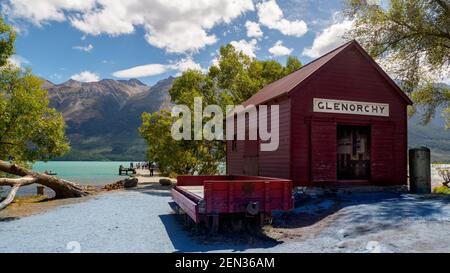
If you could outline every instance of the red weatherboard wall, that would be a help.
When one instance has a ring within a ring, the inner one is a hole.
[[[263,104],[280,104],[280,148],[274,152],[259,152],[258,158],[259,166],[259,175],[266,176],[292,179],[295,186],[310,186],[337,183],[336,140],[336,133],[337,125],[362,125],[371,127],[371,184],[384,185],[395,185],[406,184],[407,126],[407,103],[387,79],[382,76],[368,57],[360,52],[357,45],[351,45],[332,59],[287,94]],[[386,103],[390,105],[390,116],[388,117],[313,112],[313,98],[345,100],[380,103]],[[232,174],[245,174],[245,168],[244,141],[237,141],[237,152],[231,151],[231,142],[227,142],[227,173]]]
[[[274,130],[279,130],[279,146],[276,151],[268,152],[259,151],[259,175],[263,176],[274,177],[289,179],[290,177],[290,99],[284,98],[270,103],[279,105],[279,128],[269,126],[269,131]],[[268,122],[270,122],[270,111],[269,113]]]
[[[273,127],[270,123],[271,118],[270,113],[270,107],[268,107],[268,130],[279,129],[279,145],[278,150],[270,152],[262,152],[259,148],[257,153],[259,164],[258,173],[257,175],[270,177],[285,178],[290,178],[290,117],[290,100],[287,98],[282,98],[268,103],[265,105],[275,104],[279,105],[279,128]],[[227,140],[227,174],[242,174],[249,175],[246,171],[245,165],[247,155],[245,154],[246,146],[251,146],[248,139],[247,141],[237,141],[236,145],[237,147],[236,151],[232,151],[232,142]],[[257,174],[249,174],[253,176]]]

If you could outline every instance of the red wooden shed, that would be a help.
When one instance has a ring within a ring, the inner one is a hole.
[[[297,71],[265,87],[245,102],[243,106],[252,105],[279,105],[279,148],[274,152],[261,152],[258,148],[261,141],[227,141],[227,174],[232,175],[253,175],[291,179],[294,186],[353,185],[406,185],[407,179],[407,106],[413,103],[408,97],[365,51],[356,41],[351,41],[303,67]]]

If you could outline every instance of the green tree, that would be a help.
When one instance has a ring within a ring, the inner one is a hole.
[[[220,90],[219,94],[222,104],[240,104],[249,98],[266,85],[275,81],[301,68],[301,62],[295,57],[288,57],[287,65],[284,67],[275,60],[262,61],[251,58],[241,52],[238,52],[232,45],[221,47],[220,52],[219,65],[210,67],[208,75],[209,81],[213,83],[216,90]]]
[[[355,18],[355,26],[351,33],[368,51],[371,55],[389,64],[389,70],[396,75],[404,90],[409,92],[416,105],[422,107],[425,111],[423,118],[425,124],[435,115],[437,109],[444,109],[442,114],[447,118],[447,127],[450,126],[450,91],[449,87],[438,83],[441,78],[448,76],[450,61],[450,0],[393,0],[387,1],[386,5],[378,5],[366,0],[348,0],[349,6],[348,12]]]
[[[32,75],[30,70],[20,68],[8,63],[8,59],[14,51],[14,31],[0,19],[0,137],[0,160],[14,159],[15,162],[23,163],[38,160],[47,160],[55,156],[60,156],[70,148],[64,134],[64,122],[61,114],[54,109],[49,107],[49,101],[47,97],[47,92],[41,88],[42,80],[37,77]]]
[[[8,60],[14,53],[14,44],[16,36],[16,35],[12,27],[6,24],[0,16],[0,67],[1,67],[7,64]]]
[[[176,141],[171,138],[171,128],[173,120],[170,112],[166,110],[161,110],[163,111],[152,113],[143,113],[142,118],[142,124],[140,131],[143,136],[149,145],[147,153],[150,160],[158,162],[160,171],[166,175],[173,176],[179,173],[188,173],[191,171],[189,168],[195,160],[195,159],[189,150],[184,150]],[[173,160],[172,157],[176,158],[181,160]]]
[[[0,159],[4,160],[12,157],[16,161],[20,162],[40,160],[47,160],[55,156],[59,156],[63,154],[68,150],[69,146],[64,134],[64,122],[61,114],[54,109],[49,107],[49,101],[47,97],[47,91],[41,88],[42,80],[32,75],[29,70],[24,70],[12,66],[8,67],[3,67],[0,71]]]
[[[299,59],[293,56],[289,56],[287,60],[285,71],[285,74],[289,74],[301,68],[302,66],[302,64]]]
[[[36,160],[46,160],[63,154],[70,148],[64,134],[64,121],[61,114],[54,109],[50,108],[47,92],[41,88],[42,80],[32,75],[29,69],[24,70],[9,63],[9,59],[14,52],[14,46],[15,34],[12,28],[5,24],[0,17],[0,175],[9,177],[0,179],[0,187],[5,186],[11,187],[8,196],[0,202],[0,211],[12,203],[17,192],[21,186],[37,183],[50,188],[55,192],[55,198],[81,197],[90,194],[89,190],[76,184],[47,175],[43,175],[26,169],[19,165],[7,163],[7,160],[25,165]],[[11,175],[20,176],[23,178],[10,178]]]
[[[194,97],[202,97],[204,106],[213,104],[221,106],[224,113],[226,105],[236,105],[242,103],[266,85],[302,67],[300,61],[294,57],[289,57],[285,66],[273,60],[261,61],[251,58],[235,49],[231,44],[220,48],[219,61],[217,65],[212,66],[206,74],[200,71],[188,70],[175,80],[173,86],[169,92],[174,103],[188,106],[193,113]],[[181,174],[216,174],[219,165],[225,161],[225,141],[208,141],[204,140],[186,141],[176,141],[171,138],[171,127],[175,119],[171,117],[170,112],[164,110],[153,114],[144,113],[142,117],[143,121],[140,131],[141,135],[145,138],[148,144],[148,158],[158,163],[163,174],[173,176]]]

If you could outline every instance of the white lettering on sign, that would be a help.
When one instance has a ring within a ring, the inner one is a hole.
[[[332,113],[350,114],[363,115],[380,116],[389,117],[389,104],[366,102],[349,101],[341,100],[324,99],[318,98],[313,98],[313,112]]]

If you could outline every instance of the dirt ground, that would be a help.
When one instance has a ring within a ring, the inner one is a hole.
[[[93,196],[78,198],[62,199],[56,200],[47,196],[21,196],[16,198],[15,198],[14,202],[5,209],[0,212],[0,220],[20,218],[37,214],[45,212],[52,209],[60,207],[65,205],[74,204],[86,201]]]

